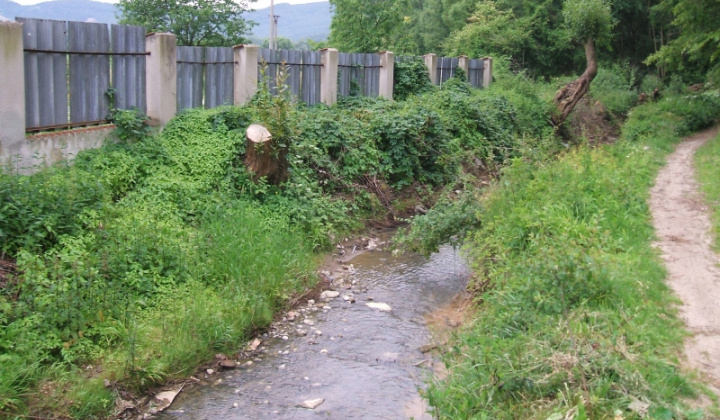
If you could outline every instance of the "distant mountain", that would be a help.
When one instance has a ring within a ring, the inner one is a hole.
[[[114,4],[100,2],[88,0],[63,0],[49,1],[32,5],[24,6],[9,0],[0,0],[0,14],[13,21],[17,17],[50,19],[55,20],[92,21],[107,23],[116,23],[115,8]]]
[[[309,38],[319,42],[329,37],[332,15],[329,2],[323,1],[321,2],[292,5],[285,3],[275,5],[274,15],[279,16],[278,25],[278,36],[285,37],[293,41],[305,40]],[[259,24],[253,28],[253,37],[261,39],[268,38],[270,31],[269,8],[247,13],[247,19],[254,21]]]
[[[118,23],[115,15],[116,9],[114,4],[87,0],[56,0],[25,6],[10,0],[0,0],[0,20],[4,17],[11,21],[18,17],[81,21],[93,21],[107,23]],[[330,7],[327,1],[322,2],[293,5],[282,3],[275,6],[275,15],[280,16],[278,26],[278,35],[297,41],[310,38],[317,41],[325,39],[329,36],[331,16]],[[244,18],[259,23],[253,29],[253,37],[258,39],[269,38],[269,7],[244,14]]]

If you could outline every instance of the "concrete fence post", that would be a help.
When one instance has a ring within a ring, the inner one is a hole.
[[[321,76],[321,91],[320,98],[322,102],[329,106],[333,105],[337,102],[338,94],[338,75],[339,53],[337,49],[331,48],[321,49],[321,61],[322,65]]]
[[[466,77],[470,76],[469,75],[469,57],[463,55],[459,57],[458,66],[460,68],[464,71]]]
[[[151,54],[147,57],[146,66],[146,77],[147,113],[152,123],[162,129],[175,115],[177,111],[177,77],[176,36],[168,33],[157,33],[146,36],[146,50]]]
[[[380,53],[380,65],[379,96],[392,100],[394,91],[394,52],[385,51]]]
[[[437,59],[437,55],[433,53],[430,53],[423,56],[426,67],[427,67],[430,80],[433,85],[437,85],[438,83]]]
[[[258,87],[258,46],[254,45],[239,45],[234,47],[234,105],[239,106],[246,104],[253,98],[257,91]]]
[[[483,82],[483,88],[489,88],[492,80],[492,57],[487,57],[484,59]]]
[[[0,96],[0,155],[2,159],[0,165],[6,164],[9,159],[19,152],[25,141],[25,82],[24,73],[23,24],[14,22],[0,22],[0,85],[2,92]]]

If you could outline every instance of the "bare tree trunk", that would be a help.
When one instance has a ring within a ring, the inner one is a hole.
[[[267,177],[267,181],[272,184],[277,185],[287,180],[288,176],[287,149],[283,147],[279,147],[273,140],[272,136],[268,130],[263,126],[258,124],[251,124],[246,131],[246,155],[244,163],[247,171],[253,174],[253,181],[257,182],[262,177]]]
[[[570,113],[584,95],[588,92],[590,84],[597,74],[598,68],[594,40],[591,38],[585,42],[585,50],[587,63],[585,72],[577,79],[561,88],[556,95],[554,99],[557,108],[560,114],[555,120],[556,126],[562,125]]]

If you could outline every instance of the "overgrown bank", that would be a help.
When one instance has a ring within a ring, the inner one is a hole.
[[[698,94],[673,96],[633,109],[622,131],[622,139],[613,145],[574,148],[556,159],[532,161],[518,158],[504,170],[498,183],[488,190],[446,207],[441,213],[424,215],[417,223],[474,210],[473,229],[466,233],[465,251],[476,274],[473,284],[479,315],[455,341],[445,359],[450,372],[448,379],[433,386],[427,395],[439,418],[528,418],[552,419],[573,418],[643,418],[670,419],[713,418],[714,413],[691,408],[688,402],[702,392],[693,378],[681,369],[679,359],[685,334],[674,307],[675,299],[664,282],[665,273],[657,253],[651,245],[654,235],[647,206],[648,191],[665,156],[681,136],[713,124],[720,115],[720,99],[715,91]]]
[[[192,372],[196,366],[219,352],[234,353],[250,333],[266,325],[292,295],[315,284],[314,251],[328,248],[333,240],[375,218],[402,214],[446,183],[454,184],[461,173],[487,173],[519,153],[524,142],[550,136],[544,116],[547,108],[529,81],[505,92],[476,92],[457,79],[443,87],[402,101],[350,98],[335,107],[306,108],[263,90],[248,107],[188,111],[172,120],[159,136],[146,134],[141,117],[129,111],[115,113],[121,142],[79,154],[72,166],[53,167],[32,176],[0,174],[0,250],[3,260],[17,268],[9,275],[3,271],[0,307],[0,415],[23,414],[81,418],[104,417],[113,411],[116,395],[137,392]],[[246,127],[255,121],[268,126],[277,142],[287,147],[291,170],[289,181],[279,186],[253,181],[243,166]]]
[[[720,179],[720,136],[705,144],[702,148],[698,150],[695,160],[698,174],[698,178],[702,186],[706,201],[711,211],[715,235],[715,249],[720,251],[720,182],[716,181]]]

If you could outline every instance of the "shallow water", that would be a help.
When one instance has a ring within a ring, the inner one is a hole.
[[[433,341],[425,323],[424,316],[435,309],[446,305],[465,288],[468,273],[458,253],[448,246],[428,259],[415,255],[392,256],[389,252],[367,252],[349,261],[356,269],[348,279],[354,282],[352,290],[336,288],[342,294],[326,304],[332,309],[322,309],[325,303],[320,301],[300,314],[296,320],[269,334],[263,344],[263,351],[251,366],[203,377],[210,385],[195,385],[185,389],[159,418],[168,419],[377,419],[431,419],[426,402],[419,396],[425,380],[433,373],[426,367],[429,356],[420,351],[420,347]],[[321,398],[325,401],[314,410],[298,407],[303,401]],[[367,307],[369,301],[387,304],[393,309],[389,313]],[[356,302],[344,301],[343,295],[351,295]],[[306,330],[307,335],[299,336],[296,329]]]

